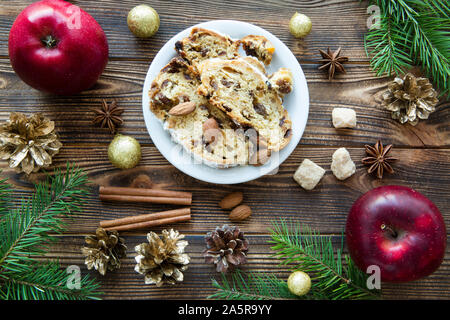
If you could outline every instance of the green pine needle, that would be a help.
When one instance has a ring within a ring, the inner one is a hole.
[[[9,203],[12,191],[11,189],[11,185],[7,183],[7,179],[0,179],[0,219],[4,214],[9,212]]]
[[[251,273],[245,273],[237,270],[227,277],[223,273],[222,275],[220,284],[215,278],[212,281],[213,286],[218,290],[207,298],[210,299],[241,300],[268,300],[291,299],[299,299],[300,297],[293,295],[289,290],[286,281],[280,280],[274,275],[255,272]],[[314,296],[310,294],[306,298],[310,298]]]
[[[390,17],[382,17],[380,23],[380,29],[375,29],[367,34],[365,38],[365,48],[368,56],[372,56],[371,63],[372,67],[376,72],[377,76],[384,74],[401,74],[405,70],[411,66],[413,62],[409,55],[405,53],[405,49],[410,45],[406,31],[400,29]]]
[[[384,74],[402,74],[413,65],[420,65],[427,76],[431,78],[443,96],[450,93],[449,83],[450,75],[450,8],[446,1],[438,0],[370,0],[369,3],[377,5],[380,9],[380,19],[379,28],[371,28],[365,36],[365,47],[367,55],[371,58],[371,65],[378,76]]]
[[[342,248],[335,250],[330,237],[325,237],[310,229],[293,223],[289,224],[283,220],[274,222],[269,243],[273,244],[271,249],[275,251],[274,256],[282,260],[281,265],[291,265],[291,271],[300,270],[309,274],[312,280],[312,287],[308,294],[302,297],[294,296],[288,289],[286,280],[280,279],[275,274],[270,274],[251,272],[247,274],[237,271],[227,277],[222,274],[221,282],[213,279],[212,285],[216,288],[216,292],[207,298],[212,299],[243,300],[288,299],[328,299],[332,300],[345,299],[374,299],[379,298],[380,292],[366,289],[366,283],[368,275],[357,268],[349,257],[342,254]],[[341,236],[341,248],[343,245],[344,235]]]
[[[312,287],[319,291],[324,296],[331,300],[346,299],[373,299],[379,297],[379,293],[375,291],[367,289],[366,282],[368,275],[363,272],[354,266],[350,258],[342,255],[342,248],[334,250],[331,237],[322,236],[317,232],[307,227],[303,227],[297,223],[287,223],[284,219],[273,223],[270,243],[274,245],[271,249],[275,251],[275,256],[283,260],[282,264],[285,265],[289,264],[293,265],[292,270],[300,270],[310,274],[313,283]],[[344,236],[342,235],[342,241],[341,248],[343,245],[343,240]]]
[[[22,201],[18,208],[8,210],[0,216],[0,298],[5,299],[80,299],[97,298],[100,293],[96,290],[99,285],[86,277],[81,280],[81,290],[69,290],[65,285],[70,275],[66,274],[64,270],[59,270],[59,264],[54,262],[42,263],[37,257],[46,254],[50,243],[57,240],[55,234],[59,234],[66,230],[66,218],[80,212],[88,191],[86,190],[87,176],[83,171],[68,163],[65,172],[56,169],[54,176],[48,176],[46,181],[35,185],[36,191],[30,199]],[[10,196],[10,191],[3,179],[0,183],[0,203],[6,204]]]
[[[77,300],[94,299],[98,300],[101,293],[98,291],[99,285],[92,279],[86,276],[80,279],[80,289],[69,289],[66,285],[68,281],[68,275],[65,270],[61,269],[58,263],[54,262],[48,262],[34,267],[29,264],[29,270],[25,273],[15,273],[5,278],[0,289],[0,299],[7,300]]]

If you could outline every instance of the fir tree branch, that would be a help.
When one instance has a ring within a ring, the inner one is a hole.
[[[391,75],[392,73],[399,74],[403,73],[410,65],[415,64],[421,65],[427,76],[431,78],[443,95],[450,93],[449,83],[450,73],[449,57],[450,53],[450,9],[447,3],[441,0],[370,0],[369,3],[377,5],[380,9],[380,20],[379,29],[375,28],[370,29],[365,37],[365,47],[367,55],[371,58],[371,64],[377,75],[386,74]]]
[[[379,29],[374,29],[365,36],[365,46],[366,54],[371,57],[371,65],[378,77],[384,74],[390,75],[403,73],[406,69],[410,68],[413,62],[409,55],[410,54],[405,54],[405,48],[409,45],[408,34],[403,30],[398,28],[393,20],[389,17],[381,17],[380,20]]]
[[[254,272],[250,273],[245,273],[237,270],[227,278],[224,274],[222,274],[220,283],[214,279],[212,281],[213,286],[218,290],[214,293],[206,298],[211,299],[242,300],[274,300],[297,299],[319,299],[323,298],[320,293],[313,290],[306,296],[300,297],[293,295],[289,290],[286,281],[279,279],[274,275]]]
[[[6,278],[0,278],[0,299],[7,300],[25,300],[29,299],[40,300],[74,300],[99,299],[99,295],[103,293],[98,291],[99,285],[93,280],[86,277],[80,279],[80,289],[70,289],[66,286],[70,276],[63,270],[61,270],[58,262],[50,262],[36,266],[29,266],[29,271],[25,273],[17,273]]]
[[[0,299],[97,299],[101,293],[98,291],[99,285],[93,280],[86,277],[80,279],[80,289],[74,290],[69,289],[66,285],[70,275],[59,268],[59,263],[55,262],[42,263],[37,259],[37,255],[44,255],[47,251],[47,245],[57,239],[54,234],[64,232],[66,224],[64,218],[72,216],[80,211],[87,191],[86,187],[87,177],[85,173],[73,165],[68,164],[64,174],[58,169],[53,176],[48,176],[46,181],[36,185],[36,193],[27,201],[22,201],[20,207],[4,214],[0,219]],[[6,194],[1,187],[2,181],[0,185],[0,196]]]
[[[312,274],[313,286],[316,289],[329,299],[366,299],[377,298],[379,293],[366,289],[366,283],[367,275],[358,269],[352,267],[352,263],[350,259],[346,257],[347,266],[344,265],[342,254],[342,249],[336,249],[336,255],[330,237],[324,237],[308,228],[303,228],[298,224],[294,224],[288,225],[283,219],[278,222],[274,222],[271,234],[272,240],[268,242],[274,244],[272,248],[275,252],[276,257],[283,259],[282,265],[292,264],[296,265],[291,270],[300,270]]]
[[[9,212],[9,205],[12,191],[11,189],[11,185],[7,183],[7,179],[0,179],[0,220],[2,219],[2,215]]]
[[[417,61],[423,68],[428,77],[432,77],[442,92],[442,94],[449,94],[450,90],[448,82],[450,77],[450,65],[449,61],[450,53],[450,24],[450,18],[441,18],[423,14],[417,18],[418,23],[412,25],[410,32],[414,35],[411,48],[412,54],[416,57]]]
[[[312,286],[310,291],[307,295],[300,297],[293,295],[288,289],[286,281],[279,279],[274,274],[254,273],[244,274],[238,271],[228,277],[222,275],[221,283],[213,279],[213,286],[218,290],[207,298],[211,299],[246,300],[287,299],[373,299],[379,297],[379,292],[366,289],[367,275],[356,267],[350,257],[341,255],[344,242],[344,235],[342,235],[341,249],[335,250],[330,237],[324,237],[308,228],[303,228],[298,224],[288,224],[283,220],[274,222],[269,243],[273,244],[274,255],[282,260],[281,265],[293,264],[292,271],[300,270],[309,274],[312,279]]]
[[[10,272],[27,272],[22,266],[22,262],[26,262],[30,260],[32,256],[42,255],[45,251],[46,245],[57,239],[49,233],[60,233],[64,230],[65,224],[63,217],[79,212],[83,202],[82,197],[86,195],[87,191],[84,187],[88,177],[79,169],[68,165],[65,175],[58,170],[53,177],[48,177],[46,182],[36,185],[36,191],[31,200],[22,203],[19,209],[13,210],[10,214],[6,214],[0,223],[0,233],[2,242],[0,245],[0,269],[2,273]]]

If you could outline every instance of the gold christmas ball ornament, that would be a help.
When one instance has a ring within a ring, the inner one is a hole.
[[[130,30],[135,36],[142,38],[150,37],[154,35],[158,30],[160,25],[160,21],[158,13],[151,7],[147,5],[143,4],[135,7],[129,11],[127,18],[127,23]]]
[[[311,280],[309,276],[305,272],[299,271],[294,271],[289,277],[287,281],[289,291],[293,294],[298,296],[302,296],[306,294],[310,291],[311,285]]]
[[[141,149],[140,145],[138,141],[132,137],[118,134],[111,142],[108,148],[108,157],[111,163],[115,166],[122,169],[129,169],[135,167],[141,159]]]
[[[296,12],[292,17],[289,24],[290,33],[295,37],[297,38],[301,38],[307,36],[310,32],[312,27],[312,23],[309,17],[303,14]]]

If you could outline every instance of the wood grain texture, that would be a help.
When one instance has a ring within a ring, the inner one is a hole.
[[[429,197],[440,209],[446,222],[450,226],[449,196],[450,174],[450,102],[442,100],[428,121],[421,121],[416,127],[401,125],[390,118],[389,113],[380,108],[380,97],[391,77],[374,77],[364,51],[363,36],[366,31],[367,3],[350,0],[281,1],[277,0],[187,1],[154,0],[150,3],[160,14],[161,28],[154,37],[145,40],[135,38],[126,27],[126,16],[129,10],[142,1],[121,0],[69,1],[84,8],[102,25],[108,38],[110,49],[109,63],[99,81],[93,88],[73,97],[61,97],[42,94],[24,84],[14,73],[8,59],[7,38],[13,21],[23,8],[34,1],[9,0],[0,2],[0,121],[5,121],[12,111],[31,113],[39,111],[54,120],[64,146],[54,160],[54,167],[63,168],[67,162],[74,162],[87,172],[93,188],[83,212],[69,224],[69,229],[51,249],[47,258],[58,258],[64,266],[76,263],[86,273],[80,251],[84,234],[92,234],[100,221],[171,209],[177,206],[101,202],[98,198],[98,185],[131,186],[140,177],[149,177],[153,187],[193,192],[192,221],[170,225],[188,236],[192,260],[184,284],[160,288],[145,285],[141,276],[134,272],[134,246],[144,241],[146,230],[124,233],[129,250],[121,270],[102,277],[93,272],[89,272],[100,280],[107,299],[201,299],[212,293],[211,278],[216,275],[212,266],[204,264],[201,255],[204,234],[219,225],[230,223],[227,210],[220,209],[218,203],[223,196],[232,191],[244,191],[244,203],[252,207],[253,213],[250,219],[237,224],[249,235],[251,246],[249,262],[243,269],[275,273],[286,278],[289,270],[278,266],[278,261],[273,258],[268,243],[268,228],[273,219],[286,218],[306,224],[337,239],[344,227],[348,210],[357,197],[376,186],[391,184],[410,186]],[[167,40],[187,27],[200,22],[225,18],[250,22],[271,32],[288,46],[300,62],[308,83],[310,98],[310,109],[308,123],[299,146],[276,173],[244,184],[223,186],[205,183],[194,179],[177,170],[163,158],[150,139],[142,117],[141,95],[145,76],[152,59]],[[117,99],[120,106],[125,108],[123,125],[120,132],[137,138],[142,145],[143,157],[137,168],[123,171],[114,168],[107,159],[107,147],[112,138],[107,130],[92,126],[92,108],[99,106],[102,100]],[[413,298],[450,299],[450,257],[448,248],[444,263],[433,275],[422,280],[405,284],[383,286],[384,298],[408,299]],[[387,176],[381,181],[367,174],[360,160],[364,155],[364,144],[374,144],[377,139],[395,145],[392,155],[400,159],[394,164],[395,174]],[[339,74],[332,82],[318,69],[319,49],[340,47],[351,60],[346,66],[347,74]],[[291,176],[304,158],[309,158],[328,171],[316,190],[308,192],[299,187]],[[340,146],[346,146],[357,165],[357,174],[344,181],[337,181],[330,172],[331,154]],[[17,190],[14,205],[32,193],[33,183],[43,179],[43,174],[24,175],[16,173],[1,161],[2,177],[7,177]],[[331,122],[331,110],[335,107],[351,107],[357,112],[358,124],[356,129],[335,130]],[[312,19],[313,27],[311,34],[301,41],[289,35],[288,22],[296,10],[305,13]],[[162,227],[152,228],[159,233]]]
[[[107,159],[107,147],[102,145],[93,147],[89,146],[65,145],[55,159],[55,167],[64,167],[67,161],[73,161],[87,172],[93,187],[93,191],[82,214],[69,225],[69,232],[74,233],[79,232],[88,233],[93,232],[101,220],[121,218],[134,214],[142,214],[167,210],[180,206],[167,205],[102,202],[98,199],[98,186],[129,186],[136,177],[145,174],[151,179],[154,188],[192,192],[193,196],[191,221],[173,226],[183,232],[196,232],[205,233],[224,223],[230,223],[228,218],[229,210],[221,210],[218,203],[228,192],[241,191],[245,194],[243,204],[250,205],[253,211],[251,218],[238,224],[249,234],[265,234],[273,219],[280,217],[292,219],[309,225],[327,234],[340,234],[344,228],[347,214],[354,200],[366,191],[381,185],[396,184],[409,186],[428,196],[443,213],[446,221],[450,225],[450,213],[447,208],[448,204],[448,189],[442,187],[450,185],[450,176],[448,170],[450,155],[449,149],[393,149],[392,155],[400,159],[393,165],[396,172],[392,175],[387,175],[381,181],[366,173],[366,168],[360,161],[365,154],[363,148],[350,148],[349,151],[358,168],[355,175],[344,181],[337,180],[330,171],[331,157],[336,148],[311,148],[299,146],[274,175],[268,175],[253,181],[237,185],[217,185],[201,182],[182,173],[163,159],[155,147],[143,147],[143,155],[139,166],[133,169],[124,171],[114,168]],[[291,178],[299,164],[306,158],[310,159],[328,171],[319,185],[312,191],[305,191]],[[26,187],[30,193],[29,184],[24,184],[25,176],[5,167],[3,173],[19,188]],[[43,175],[39,174],[30,178],[37,179]]]
[[[344,46],[348,55],[355,61],[368,61],[363,48],[363,35],[366,31],[366,21],[368,17],[366,12],[367,4],[351,0],[325,1],[320,0],[308,1],[277,1],[271,0],[267,1],[253,0],[242,1],[236,0],[227,1],[221,0],[212,1],[204,0],[197,1],[193,4],[182,0],[157,0],[151,1],[151,6],[159,13],[161,22],[159,32],[150,39],[136,39],[127,28],[126,17],[129,10],[143,1],[127,0],[122,1],[106,0],[88,1],[69,1],[80,6],[97,20],[105,31],[110,47],[110,57],[114,59],[136,59],[147,60],[155,55],[168,39],[188,27],[201,22],[224,19],[241,20],[261,26],[278,37],[297,55],[303,60],[315,60],[319,57],[317,50],[328,46],[333,47]],[[29,4],[34,1],[14,0],[0,2],[0,56],[8,56],[7,43],[10,27],[14,21],[15,17]],[[304,41],[299,41],[290,35],[288,27],[289,20],[296,10],[302,12],[310,17],[314,26],[309,36]]]
[[[120,270],[108,273],[104,276],[99,275],[95,270],[88,271],[79,252],[84,243],[83,236],[65,236],[61,238],[57,245],[53,246],[49,258],[58,258],[63,266],[76,265],[80,267],[83,275],[87,273],[98,279],[101,283],[106,299],[151,299],[164,297],[164,299],[178,299],[205,298],[215,291],[210,282],[214,278],[220,281],[220,275],[216,273],[213,264],[205,264],[201,253],[205,247],[203,235],[187,235],[186,239],[189,243],[185,251],[190,255],[191,261],[188,269],[184,274],[185,278],[183,282],[174,286],[168,285],[159,288],[145,284],[142,276],[134,271],[136,253],[133,248],[146,240],[145,236],[131,235],[124,237],[128,248],[126,258],[122,260],[123,264]],[[437,271],[427,278],[413,282],[402,284],[382,284],[383,298],[388,299],[396,298],[411,299],[431,298],[436,299],[450,299],[450,293],[448,289],[450,282],[448,275],[450,271],[450,254],[447,253],[444,262]],[[248,255],[248,263],[241,268],[245,271],[259,271],[276,275],[281,279],[286,279],[289,275],[289,266],[279,266],[280,261],[270,255],[270,246],[267,242],[270,238],[266,236],[247,236],[251,246]],[[336,246],[339,247],[339,237],[333,236],[332,238]]]
[[[330,82],[324,73],[316,69],[318,65],[308,64],[302,66],[308,82],[310,97],[310,109],[307,126],[301,141],[301,145],[334,146],[351,146],[356,147],[372,143],[377,137],[388,143],[393,143],[398,146],[429,147],[450,147],[450,101],[442,101],[427,121],[422,121],[416,126],[402,125],[390,118],[390,113],[381,107],[380,98],[391,78],[375,78],[368,66],[350,65],[346,74]],[[142,143],[149,143],[150,139],[142,117],[142,87],[150,61],[110,61],[104,73],[95,87],[75,97],[54,96],[43,94],[27,86],[15,75],[7,59],[0,59],[0,94],[0,121],[7,120],[12,106],[20,106],[20,111],[28,113],[39,111],[55,121],[59,133],[63,142],[90,144],[109,143],[112,137],[107,129],[96,128],[92,123],[94,115],[92,109],[98,107],[103,99],[110,101],[117,99],[120,106],[126,109],[123,114],[124,124],[118,132],[134,136]],[[331,110],[336,107],[349,107],[356,111],[358,119],[357,129],[335,129],[331,122]]]

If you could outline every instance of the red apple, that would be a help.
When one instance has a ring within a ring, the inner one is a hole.
[[[406,187],[393,185],[378,187],[362,195],[353,205],[349,213],[346,226],[346,238],[350,255],[356,265],[364,271],[371,265],[379,266],[381,281],[392,282],[402,282],[415,280],[427,276],[436,270],[442,262],[445,253],[446,243],[446,230],[443,218],[437,207],[426,197],[413,189]]]
[[[9,54],[12,67],[21,79],[29,85],[39,90],[51,93],[67,95],[78,93],[93,86],[96,82],[106,66],[108,57],[108,46],[106,37],[102,29],[93,17],[78,7],[65,1],[59,0],[43,0],[30,5],[22,11],[16,19],[11,29],[9,37]]]

